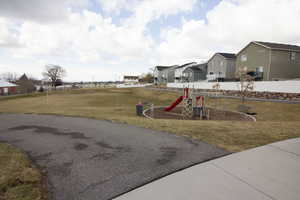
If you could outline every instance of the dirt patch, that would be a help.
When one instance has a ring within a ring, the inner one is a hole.
[[[117,146],[113,146],[102,141],[99,141],[95,143],[97,145],[105,149],[109,149],[118,151],[119,152],[126,152],[130,151],[130,148],[129,147]]]
[[[99,146],[101,150],[102,151],[90,157],[90,159],[96,159],[105,160],[109,160],[117,157],[123,153],[127,153],[131,151],[131,149],[130,147],[122,146],[117,146],[109,144],[103,141],[99,141],[95,143],[95,144]]]
[[[78,151],[84,150],[85,149],[89,146],[87,145],[82,143],[78,143],[74,145],[74,149]]]
[[[37,133],[46,133],[55,135],[60,136],[69,136],[74,139],[89,139],[89,137],[86,137],[83,133],[77,132],[63,132],[59,130],[56,128],[48,127],[44,126],[26,125],[21,125],[23,126],[19,126],[11,128],[8,130],[18,131],[31,129],[35,129],[34,132]]]
[[[173,147],[164,147],[160,148],[160,149],[162,153],[162,154],[161,158],[157,159],[156,162],[161,165],[164,165],[168,163],[174,159],[176,157],[177,153],[177,149]]]
[[[206,119],[213,120],[233,121],[253,121],[255,120],[251,117],[245,114],[237,112],[223,110],[219,110],[214,108],[206,108],[207,113],[209,113],[209,117]],[[172,110],[173,111],[168,112],[164,111],[164,107],[155,107],[152,113],[149,109],[145,113],[145,114],[150,117],[156,119],[174,119],[183,120],[182,109],[182,107],[177,107]],[[190,120],[198,120],[201,118],[199,117],[194,117]]]
[[[50,166],[49,169],[53,174],[53,175],[58,176],[69,176],[71,172],[71,166],[73,165],[73,161],[69,161],[71,162],[66,162],[59,165]]]
[[[89,158],[92,159],[97,159],[104,160],[108,160],[115,157],[117,155],[113,153],[103,152],[105,153],[101,152],[99,153],[94,155]]]

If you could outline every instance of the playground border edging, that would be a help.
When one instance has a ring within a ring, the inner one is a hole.
[[[250,118],[250,120],[251,118],[253,122],[257,122],[256,118],[254,116],[248,115],[248,114],[236,111],[226,110],[222,109],[218,109],[218,110],[230,112],[237,113],[245,116]],[[152,108],[147,108],[149,109],[145,109],[143,112],[143,116],[149,119],[153,119],[152,120],[156,118],[153,118],[146,114],[146,112],[147,112]],[[153,108],[164,108],[167,106],[156,106]],[[212,107],[207,107],[210,108]]]

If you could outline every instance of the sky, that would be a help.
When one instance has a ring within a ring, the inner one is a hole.
[[[274,42],[300,45],[300,0],[294,0],[25,0],[0,0],[0,73],[5,72],[25,73],[38,79],[42,78],[42,73],[47,64],[59,65],[65,68],[67,72],[66,81],[99,81],[120,80],[123,75],[137,75],[148,72],[157,65],[166,65],[183,64],[189,62],[204,62],[217,52],[236,53],[251,41],[259,41]]]

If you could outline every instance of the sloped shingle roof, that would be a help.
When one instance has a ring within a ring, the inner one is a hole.
[[[276,43],[266,42],[254,41],[254,43],[264,46],[271,49],[286,50],[296,51],[300,51],[300,46],[295,45],[285,44]]]
[[[200,66],[193,66],[186,69],[189,69],[195,71],[203,71],[198,67]]]
[[[179,66],[176,68],[181,68],[185,67],[189,65],[196,64],[196,62],[189,62],[191,63],[187,63]]]
[[[171,67],[169,66],[156,66],[157,70],[161,71],[162,70],[169,68]]]
[[[219,54],[226,58],[231,59],[235,59],[236,57],[236,55],[231,53],[217,53]]]
[[[27,76],[25,75],[27,74],[23,74],[19,79],[21,81],[28,81],[29,80]]]

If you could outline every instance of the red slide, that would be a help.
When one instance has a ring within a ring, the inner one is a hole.
[[[180,103],[181,103],[182,99],[183,101],[183,96],[180,96],[179,98],[168,107],[167,106],[164,110],[168,112],[170,111],[174,108]]]

